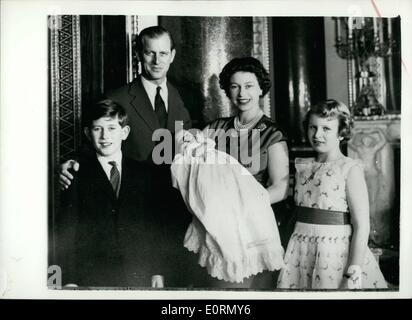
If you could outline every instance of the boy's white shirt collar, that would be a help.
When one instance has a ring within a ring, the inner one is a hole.
[[[98,154],[97,153],[97,158],[102,167],[105,172],[107,177],[110,182],[110,172],[113,166],[109,164],[109,161],[115,161],[121,178],[122,168],[122,153],[120,149],[119,151],[109,157],[102,156]]]
[[[159,85],[155,84],[141,76],[141,81],[144,88],[148,96],[154,111],[155,105],[155,98],[158,85],[162,88],[160,92],[160,94],[165,104],[166,111],[168,111],[168,94],[167,83],[167,79],[166,79]]]

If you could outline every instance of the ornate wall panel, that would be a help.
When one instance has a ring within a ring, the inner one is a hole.
[[[268,18],[264,17],[253,17],[253,56],[261,61],[264,66],[269,73],[274,72],[271,70],[269,48],[269,39]],[[271,116],[271,102],[270,91],[261,101],[261,107],[266,115],[269,117]]]
[[[49,261],[52,265],[55,257],[55,238],[56,208],[58,207],[60,198],[58,189],[57,176],[55,175],[56,169],[61,162],[72,157],[74,152],[81,143],[81,85],[80,74],[81,70],[80,57],[80,20],[79,16],[49,16],[48,20],[49,34],[49,88],[50,92],[49,101],[50,118],[49,151],[49,243]]]
[[[62,16],[51,16],[50,18],[53,22],[54,28],[50,28],[50,74],[51,80],[50,84],[51,94],[51,123],[53,135],[53,164],[57,165],[63,160],[69,159],[80,144],[81,140],[81,82],[80,75],[81,71],[80,56],[80,16]]]
[[[138,33],[139,28],[138,27],[138,16],[134,15],[129,15],[131,16],[126,16],[126,21],[127,53],[127,70],[128,82],[131,82],[137,75],[139,71],[138,67],[137,46],[136,40]]]
[[[399,150],[400,132],[400,124],[399,120],[378,120],[376,121],[356,121],[353,138],[349,142],[348,147],[348,155],[353,158],[360,158],[363,162],[366,181],[368,190],[370,209],[370,239],[373,245],[386,248],[397,243],[400,239],[396,239],[396,229],[400,227],[396,224],[399,219],[399,193],[399,178],[396,173],[396,169],[400,167],[396,154]]]

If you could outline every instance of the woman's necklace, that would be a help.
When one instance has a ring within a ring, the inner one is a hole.
[[[255,126],[256,124],[260,119],[263,113],[264,112],[258,112],[256,116],[250,121],[248,123],[242,124],[240,123],[239,118],[238,116],[235,117],[234,122],[234,127],[237,131],[242,130],[247,130]]]

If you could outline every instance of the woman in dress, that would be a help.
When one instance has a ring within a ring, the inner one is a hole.
[[[219,77],[220,85],[238,112],[236,116],[218,119],[208,125],[204,130],[210,138],[215,139],[218,149],[231,155],[253,174],[256,179],[267,189],[272,204],[282,201],[287,197],[289,182],[289,161],[286,137],[274,121],[264,114],[259,104],[260,99],[268,93],[271,85],[268,73],[259,60],[250,57],[232,59],[223,69]],[[237,145],[230,138],[239,143],[238,148],[233,147]],[[256,166],[255,158],[260,161]],[[221,138],[229,135],[229,139]],[[226,144],[221,143],[226,140]]]
[[[286,137],[273,120],[267,117],[263,112],[259,103],[261,98],[268,92],[271,85],[268,73],[258,59],[250,57],[232,59],[223,69],[219,77],[220,85],[238,112],[235,116],[217,119],[208,125],[204,130],[207,136],[215,141],[217,149],[231,155],[245,167],[268,192],[271,204],[277,203],[287,198],[289,183],[289,161]],[[220,288],[274,288],[274,272],[265,271],[249,278],[238,284],[210,278],[209,286]]]

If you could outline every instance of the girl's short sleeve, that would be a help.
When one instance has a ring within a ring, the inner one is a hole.
[[[294,163],[295,161],[295,168],[297,173],[299,173],[305,170],[313,164],[314,160],[314,158],[302,158],[296,157]]]
[[[361,170],[363,172],[365,167],[363,161],[359,159],[357,159],[347,158],[347,161],[345,161],[342,167],[342,173],[345,179],[346,179],[351,168],[355,166],[358,166]]]

